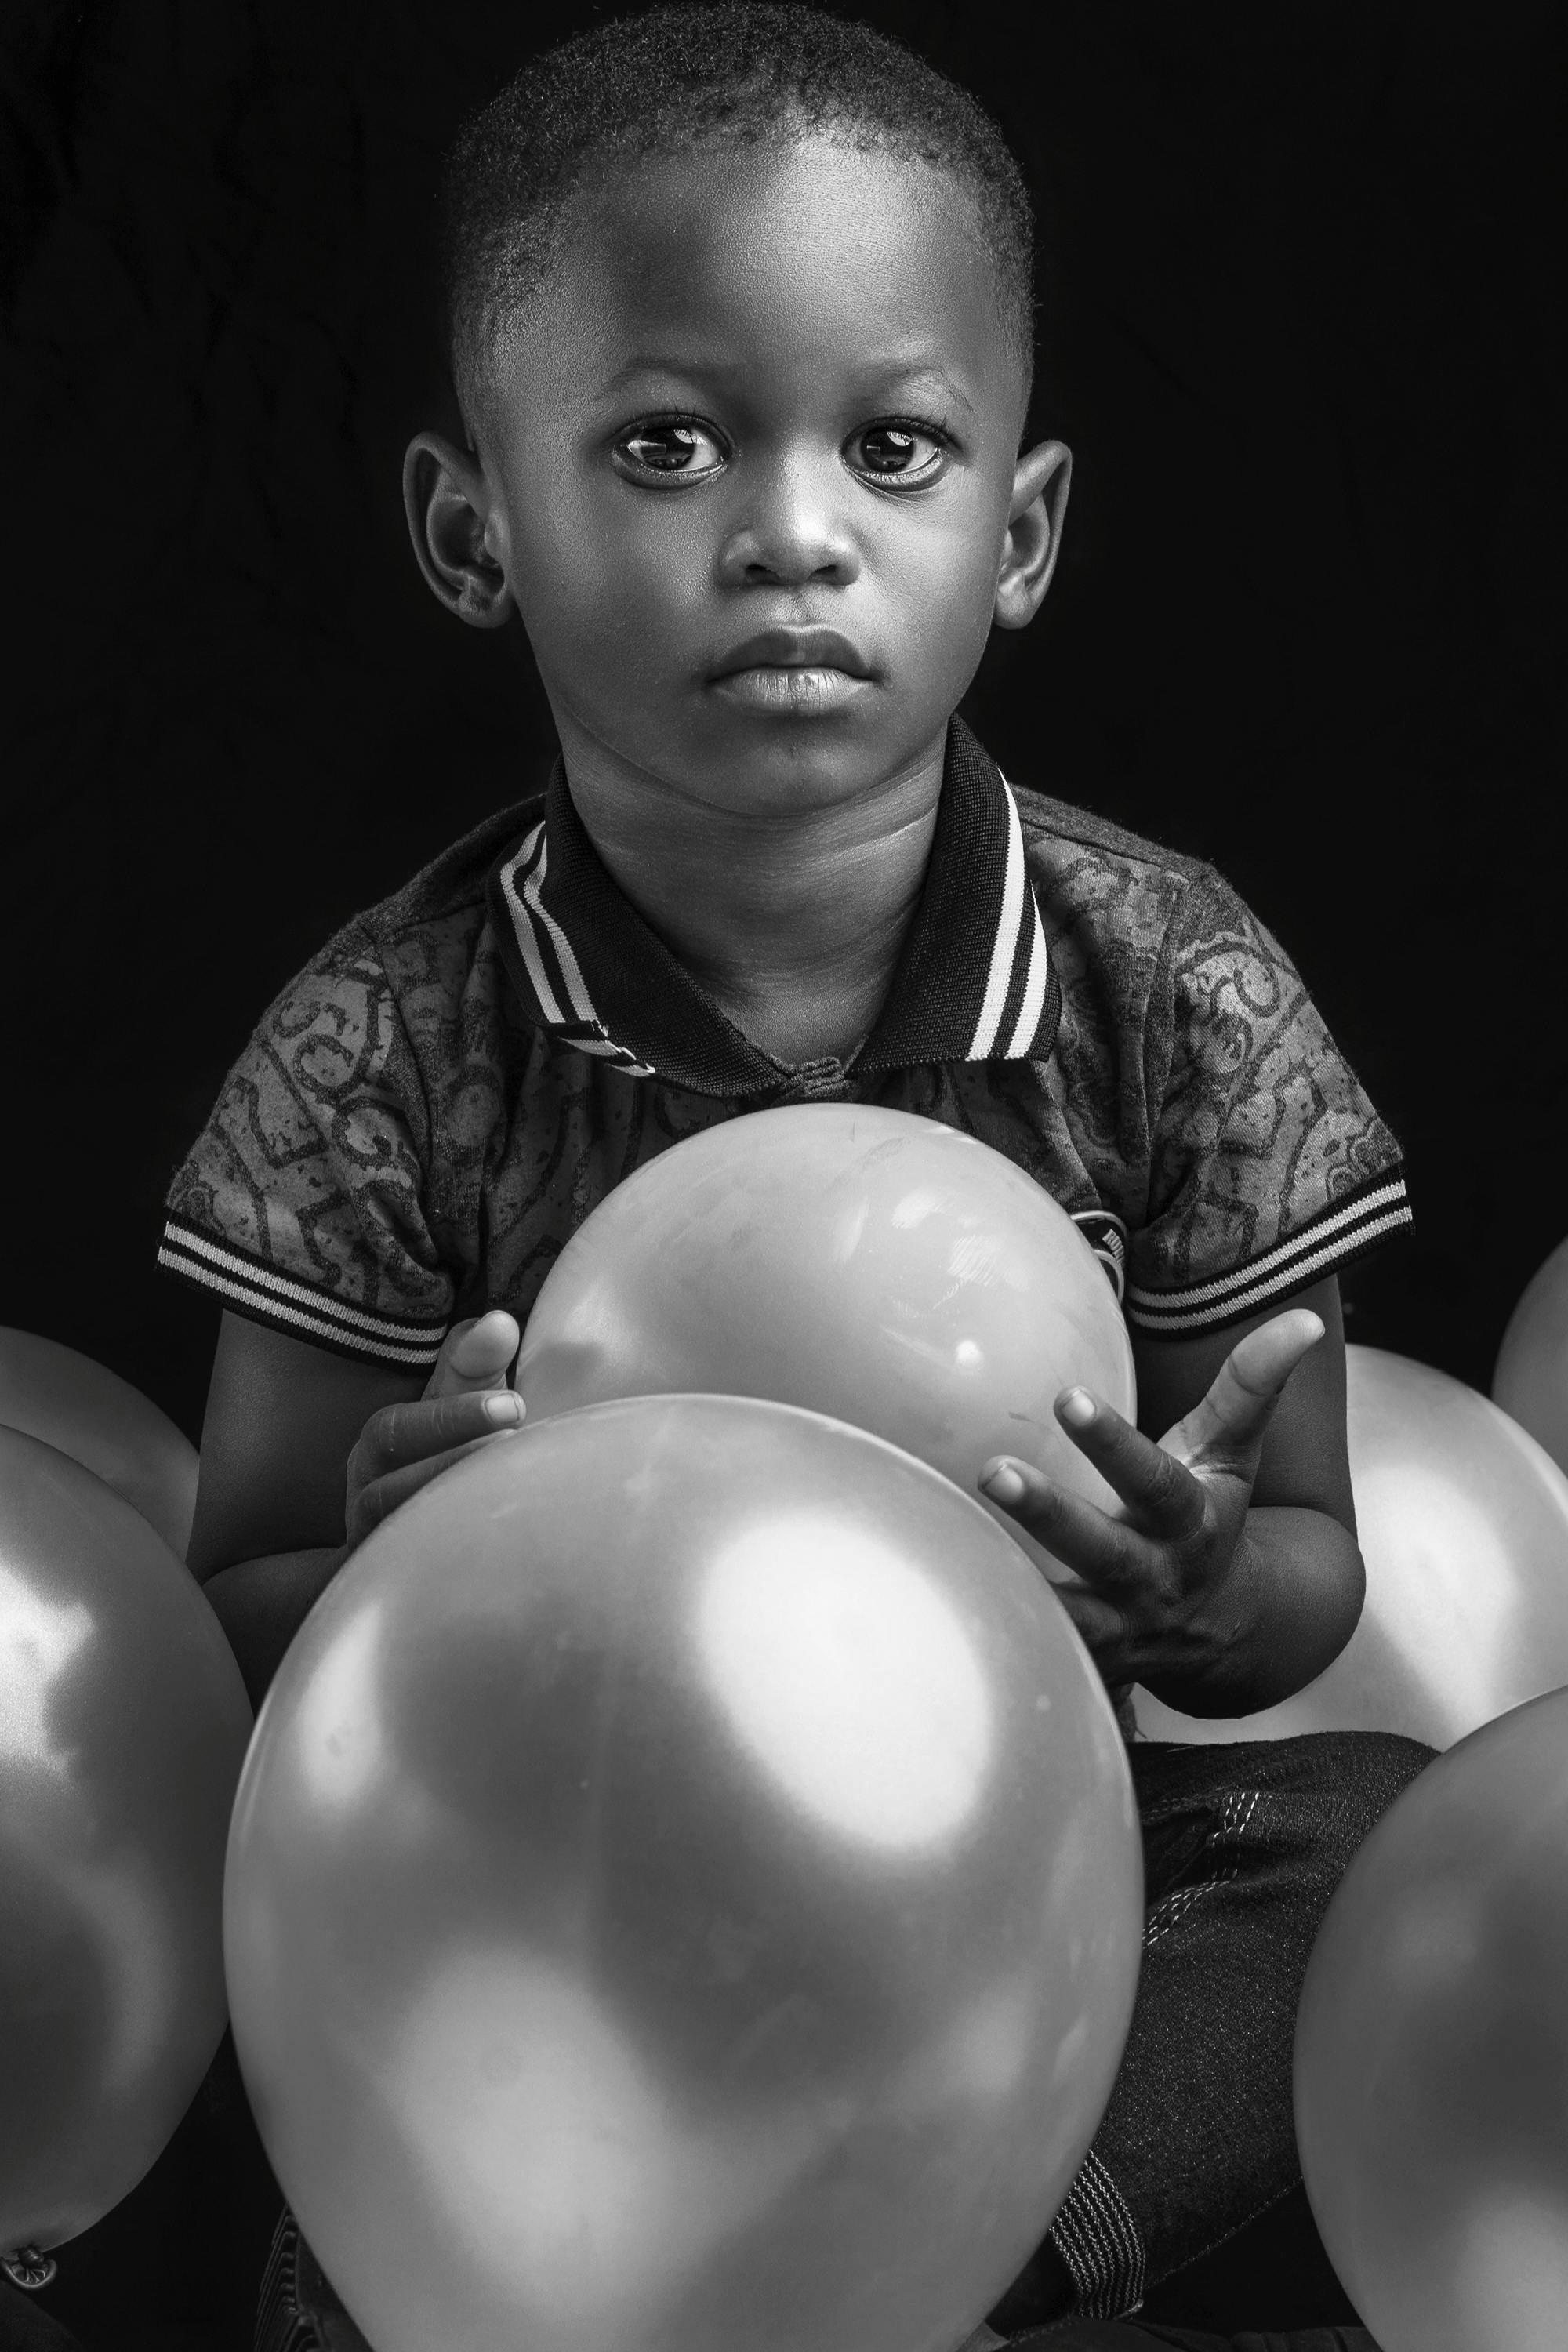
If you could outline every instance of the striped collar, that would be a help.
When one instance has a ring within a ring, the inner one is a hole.
[[[559,761],[546,793],[543,814],[497,860],[487,877],[490,906],[510,978],[531,1023],[630,1077],[654,1076],[705,1095],[778,1098],[847,1091],[838,1063],[789,1066],[751,1042],[694,982],[643,921],[604,866],[574,806]],[[950,722],[942,790],[922,894],[878,1023],[852,1063],[857,1075],[932,1062],[1042,1059],[1049,1053],[1060,1012],[1059,991],[1026,864],[1018,810],[1012,790],[963,721]]]

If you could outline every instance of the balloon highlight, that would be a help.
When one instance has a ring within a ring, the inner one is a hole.
[[[183,1565],[137,1511],[76,1461],[21,1432],[0,1426],[0,2252],[73,2239],[117,2204],[161,2153],[214,2055],[226,2021],[219,1919],[227,1817],[251,1724],[242,1682],[217,1621]]]
[[[233,1816],[225,1933],[237,2043],[268,2151],[316,2254],[376,2352],[621,2351],[713,2352],[952,2352],[1034,2250],[1092,2137],[1121,2059],[1142,1936],[1141,1846],[1125,1753],[1105,1691],[1058,1601],[992,1517],[930,1468],[863,1432],[765,1401],[673,1394],[563,1412],[454,1466],[393,1515],[350,1560],[305,1623],[265,1704]]]

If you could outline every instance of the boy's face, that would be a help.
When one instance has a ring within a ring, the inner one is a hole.
[[[827,806],[888,781],[925,759],[973,677],[994,618],[1022,625],[1044,593],[1067,473],[1056,445],[1018,461],[1026,389],[966,194],[935,171],[816,138],[794,144],[651,158],[579,201],[562,260],[539,309],[500,352],[468,491],[488,555],[521,611],[569,759],[579,746],[706,803],[755,814]],[[1030,570],[1039,576],[998,600],[999,574]]]

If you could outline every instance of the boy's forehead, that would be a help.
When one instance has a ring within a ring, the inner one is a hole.
[[[552,375],[570,374],[580,395],[611,398],[642,375],[694,372],[719,378],[768,369],[829,371],[837,383],[930,376],[934,395],[986,406],[1015,398],[1023,370],[1008,341],[994,275],[984,250],[978,210],[965,187],[937,169],[820,136],[734,149],[709,148],[642,159],[580,194],[567,216],[559,259],[527,340],[550,351]]]

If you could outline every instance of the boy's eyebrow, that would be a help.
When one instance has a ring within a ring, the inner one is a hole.
[[[897,386],[907,392],[925,391],[936,395],[939,404],[943,401],[958,405],[973,415],[974,407],[955,379],[944,369],[934,363],[903,365],[895,362],[887,367],[876,369],[875,381],[882,387]]]
[[[908,396],[926,393],[974,415],[973,404],[956,380],[925,351],[893,352],[858,361],[854,372],[868,398],[873,392],[889,394],[896,389]],[[601,387],[599,397],[609,401],[640,379],[654,376],[688,380],[716,379],[743,372],[747,362],[652,352],[634,353]]]

